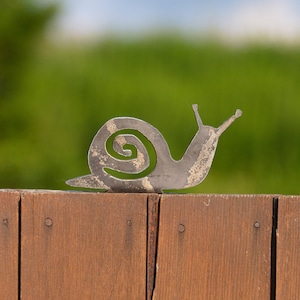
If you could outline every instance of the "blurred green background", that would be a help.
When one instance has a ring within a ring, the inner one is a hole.
[[[0,0],[0,120],[1,124],[0,147],[0,188],[13,188],[73,189],[65,184],[65,180],[89,173],[87,162],[87,152],[92,139],[99,128],[109,119],[116,116],[132,116],[143,119],[159,129],[167,141],[174,159],[180,159],[197,130],[191,104],[197,103],[203,122],[208,125],[218,126],[240,107],[244,114],[220,138],[212,169],[204,182],[197,187],[179,192],[212,193],[262,193],[299,194],[299,176],[300,160],[299,155],[300,101],[300,48],[296,45],[248,43],[241,45],[229,45],[215,39],[188,39],[176,34],[168,34],[136,39],[108,38],[90,43],[62,43],[54,42],[45,37],[45,30],[59,10],[56,5],[39,6],[30,1],[11,2]]]

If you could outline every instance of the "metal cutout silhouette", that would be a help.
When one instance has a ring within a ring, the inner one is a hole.
[[[130,117],[119,117],[111,119],[104,124],[99,130],[95,136],[90,146],[88,153],[88,162],[91,174],[68,180],[66,183],[71,186],[77,187],[101,189],[114,192],[155,192],[160,193],[164,190],[189,188],[200,184],[206,177],[211,167],[219,138],[224,131],[239,117],[242,115],[242,111],[238,109],[233,115],[220,126],[216,128],[209,126],[203,124],[198,111],[198,105],[194,104],[193,108],[198,126],[198,130],[185,152],[183,156],[180,160],[174,160],[171,155],[169,148],[162,134],[154,127],[148,123],[142,120]],[[151,144],[155,151],[155,164],[150,171],[150,173],[145,175],[145,170],[149,169],[150,163],[150,158],[147,149],[139,137],[131,133],[126,133],[127,129],[137,131],[145,137]],[[141,178],[135,178],[127,179],[122,174],[137,175],[141,174]],[[108,141],[113,135],[112,148],[110,152],[107,145]]]

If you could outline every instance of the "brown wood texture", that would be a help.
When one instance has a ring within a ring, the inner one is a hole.
[[[292,300],[300,299],[300,196],[287,196],[285,197],[280,197],[278,205],[278,217],[277,240],[277,258],[276,295],[277,295],[276,299],[281,300]]]
[[[18,299],[18,279],[19,243],[19,206],[20,192],[6,190],[8,191],[0,191],[0,299],[6,300]]]
[[[272,196],[212,195],[163,195],[160,201],[160,214],[156,279],[153,299],[160,300],[179,300],[202,299],[208,300],[225,299],[270,299],[270,256],[272,224]]]
[[[146,299],[146,284],[147,194],[116,194],[65,192],[37,192],[35,193],[23,193],[22,198],[22,237],[21,241],[22,253],[21,276],[21,295],[23,300],[58,299]]]
[[[155,272],[156,266],[157,244],[158,233],[159,211],[159,205],[160,195],[156,194],[150,194],[148,197],[148,233],[147,250],[148,248],[147,257],[147,300],[152,299],[153,291],[155,284]]]

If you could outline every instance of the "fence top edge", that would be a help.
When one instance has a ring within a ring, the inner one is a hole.
[[[39,189],[0,189],[0,193],[9,193],[32,194],[65,194],[69,195],[76,194],[105,195],[103,194],[125,195],[138,195],[136,194],[143,195],[152,195],[149,193],[111,193],[99,191],[79,190],[61,190]],[[220,194],[212,193],[208,194],[194,193],[187,194],[181,193],[164,193],[160,194],[165,198],[166,197],[180,196],[185,197],[225,197],[223,198],[232,197],[269,197],[276,198],[287,197],[291,197],[295,198],[300,197],[300,195],[296,195],[262,194]]]

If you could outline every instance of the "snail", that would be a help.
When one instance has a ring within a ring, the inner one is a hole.
[[[142,120],[130,117],[118,117],[108,120],[98,131],[93,139],[88,152],[88,162],[91,174],[71,179],[65,182],[71,186],[89,188],[102,189],[114,192],[155,192],[160,193],[164,190],[189,188],[200,184],[205,178],[210,170],[216,149],[219,137],[236,119],[242,115],[242,111],[237,109],[235,113],[218,128],[204,125],[198,112],[198,104],[191,105],[197,121],[198,129],[194,137],[180,160],[174,160],[171,155],[169,148],[162,134],[154,127],[148,123]],[[150,159],[153,159],[139,134],[150,143],[154,150],[154,163],[151,168]],[[125,177],[127,175],[142,176],[139,178]],[[112,145],[110,151],[108,145],[109,141]],[[148,170],[150,174],[144,174]]]

